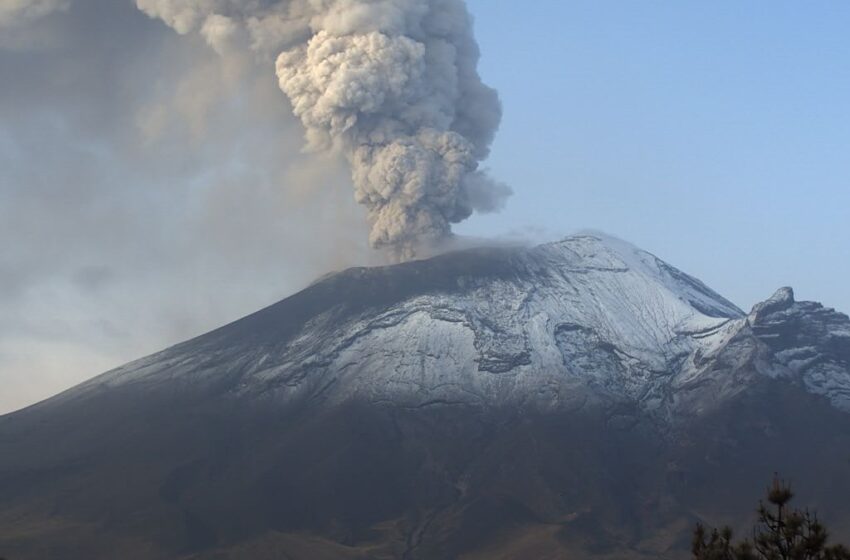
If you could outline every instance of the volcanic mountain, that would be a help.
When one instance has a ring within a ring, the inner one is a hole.
[[[795,301],[791,288],[782,288],[747,314],[699,281],[626,242],[599,235],[582,235],[535,247],[480,248],[383,268],[356,268],[325,277],[294,296],[212,332],[104,374],[40,404],[0,418],[0,554],[17,559],[426,559],[685,558],[694,522],[746,526],[765,485],[776,470],[788,477],[839,538],[850,532],[850,318],[816,303]]]

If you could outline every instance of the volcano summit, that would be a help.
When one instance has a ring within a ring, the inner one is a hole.
[[[693,522],[741,524],[774,470],[798,481],[840,537],[850,535],[850,476],[850,318],[816,303],[795,301],[791,288],[782,288],[747,314],[691,276],[626,243],[599,235],[582,235],[535,247],[480,248],[382,268],[352,269],[324,278],[290,298],[212,332],[104,374],[36,406],[0,418],[0,552],[16,559],[281,558],[685,558]]]

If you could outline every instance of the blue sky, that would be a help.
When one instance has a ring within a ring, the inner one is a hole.
[[[505,116],[488,163],[494,174],[510,183],[516,192],[502,214],[473,218],[458,230],[476,234],[499,234],[507,227],[540,227],[551,237],[583,228],[597,228],[629,240],[698,277],[746,309],[783,285],[793,285],[799,298],[816,299],[850,313],[850,127],[850,2],[721,1],[717,2],[635,2],[534,0],[518,10],[516,2],[505,0],[469,0],[482,53],[481,73],[501,94]]]

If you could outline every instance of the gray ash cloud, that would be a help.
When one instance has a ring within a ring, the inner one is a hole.
[[[181,34],[198,33],[219,53],[247,50],[259,57],[273,58],[279,84],[304,127],[307,150],[343,153],[350,166],[357,202],[367,207],[371,246],[388,250],[398,261],[415,257],[417,248],[449,237],[452,224],[464,220],[475,211],[488,212],[500,208],[511,189],[487,176],[478,166],[487,155],[502,114],[497,92],[483,83],[477,71],[479,51],[473,35],[471,19],[463,0],[290,0],[281,2],[220,0],[137,0],[137,6],[151,17],[159,18]]]

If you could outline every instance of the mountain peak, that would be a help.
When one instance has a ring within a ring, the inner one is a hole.
[[[285,403],[331,406],[350,401],[383,402],[412,408],[446,402],[475,407],[510,406],[518,404],[544,410],[569,407],[587,398],[631,402],[672,415],[686,401],[720,402],[745,386],[724,381],[728,367],[745,369],[763,345],[776,346],[772,332],[780,333],[775,367],[763,370],[771,376],[781,376],[788,353],[782,350],[800,323],[813,334],[793,343],[794,348],[814,345],[806,340],[822,331],[839,341],[848,327],[840,316],[821,313],[815,304],[795,304],[791,288],[782,289],[748,315],[706,285],[647,252],[610,236],[595,233],[577,235],[534,247],[481,247],[387,267],[349,269],[323,279],[289,298],[220,329],[108,373],[70,392],[76,394],[135,384],[166,388],[178,383],[197,391],[210,386],[238,397],[264,396]],[[849,401],[844,377],[815,368],[802,371],[808,387],[843,407]],[[680,389],[691,391],[686,399],[675,396]],[[722,387],[705,392],[715,379]],[[736,350],[741,344],[750,349],[743,353]]]
[[[756,304],[749,315],[749,319],[753,323],[759,322],[761,318],[775,312],[787,309],[795,303],[794,290],[790,287],[782,287],[775,292],[771,297],[764,301]]]
[[[554,243],[543,245],[537,249],[546,250],[560,250],[565,252],[563,258],[577,266],[601,271],[624,272],[630,271],[667,290],[671,296],[685,301],[700,313],[713,318],[738,318],[746,315],[742,310],[697,279],[685,273],[650,253],[614,236],[595,231],[571,236]]]
[[[850,318],[814,302],[795,302],[792,290],[783,288],[747,315],[699,281],[645,251],[609,236],[585,233],[536,247],[482,247],[388,267],[356,268],[328,276],[287,299],[215,331],[114,370],[45,403],[0,419],[0,539],[19,530],[32,550],[46,550],[43,543],[82,539],[103,549],[98,555],[81,551],[75,558],[115,558],[111,539],[132,529],[183,558],[188,551],[209,552],[192,558],[261,558],[240,545],[268,531],[288,551],[305,545],[303,558],[369,557],[375,538],[385,552],[376,557],[455,558],[468,553],[479,527],[492,525],[492,539],[477,557],[493,557],[491,544],[526,540],[525,528],[541,523],[560,557],[565,538],[581,548],[587,526],[617,545],[608,556],[622,558],[680,557],[666,552],[687,542],[687,534],[668,541],[633,536],[650,527],[633,515],[643,510],[656,536],[674,534],[705,507],[686,485],[706,479],[739,480],[749,467],[751,487],[761,480],[763,467],[788,460],[788,440],[810,460],[799,465],[830,465],[831,475],[805,476],[823,483],[834,498],[836,481],[846,481],[846,455],[850,402]],[[607,503],[612,481],[627,480],[626,504]],[[233,546],[242,552],[221,556],[211,549]],[[137,550],[140,542],[129,533],[126,550]],[[846,503],[850,488],[846,483],[835,504]],[[510,558],[541,556],[535,547]]]
[[[392,402],[414,407],[433,402],[452,402],[483,407],[521,402],[544,409],[565,406],[588,391],[614,399],[638,399],[659,407],[666,389],[686,357],[714,340],[710,334],[727,323],[745,316],[736,306],[697,280],[651,254],[615,238],[596,233],[578,235],[535,247],[483,247],[386,267],[350,269],[325,278],[281,302],[203,336],[115,370],[87,384],[83,389],[139,383],[166,386],[174,379],[191,385],[224,387],[235,395],[268,395],[286,402],[338,403],[350,400]]]

